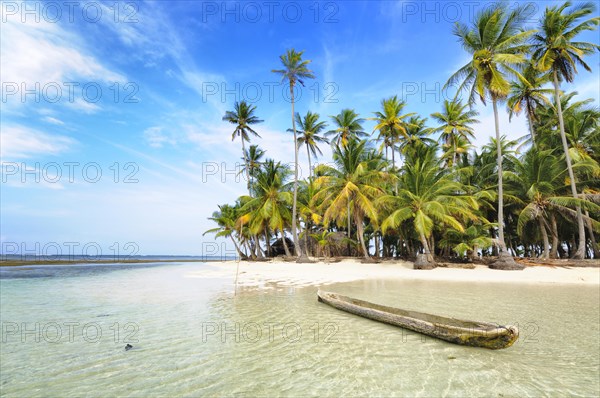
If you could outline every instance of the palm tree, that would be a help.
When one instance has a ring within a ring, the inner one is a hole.
[[[406,104],[404,101],[399,100],[397,96],[395,95],[381,101],[381,111],[374,112],[375,116],[369,120],[376,120],[376,125],[373,130],[373,132],[379,130],[379,137],[384,140],[384,145],[391,146],[392,156],[392,167],[395,168],[395,145],[398,141],[400,136],[406,137],[407,131],[406,123],[404,121],[405,118],[417,115],[412,113],[401,115],[402,111]]]
[[[252,106],[244,101],[234,103],[234,111],[227,111],[222,119],[236,125],[235,129],[232,135],[232,142],[236,137],[240,137],[242,144],[242,149],[246,172],[246,179],[248,189],[250,193],[250,170],[245,145],[245,141],[250,141],[249,135],[251,134],[260,138],[260,135],[252,129],[252,125],[263,122],[254,115],[257,106]]]
[[[245,258],[247,257],[240,249],[233,235],[236,230],[235,226],[239,211],[239,208],[225,204],[226,205],[219,205],[219,211],[215,211],[209,219],[217,223],[218,227],[205,231],[203,236],[209,233],[216,233],[215,237],[227,237],[231,239],[240,258]]]
[[[451,76],[445,86],[453,85],[462,80],[457,91],[457,95],[464,89],[470,89],[469,100],[470,105],[474,104],[477,95],[485,105],[486,98],[491,99],[494,113],[496,138],[498,145],[498,236],[501,258],[493,267],[505,269],[523,269],[522,265],[518,267],[507,250],[504,237],[502,162],[502,154],[500,146],[500,129],[499,125],[497,103],[507,97],[511,86],[506,76],[510,74],[523,78],[514,68],[524,63],[525,59],[524,55],[528,48],[524,42],[534,31],[523,31],[521,27],[530,13],[531,4],[509,11],[504,2],[479,13],[470,31],[467,25],[457,22],[454,29],[454,33],[465,50],[472,55],[472,60]]]
[[[561,95],[561,106],[564,123],[566,139],[569,145],[571,158],[576,157],[593,158],[598,155],[599,151],[595,150],[594,133],[600,130],[599,119],[600,121],[600,111],[596,108],[588,105],[594,101],[591,99],[576,101],[571,101],[577,94],[577,92],[570,93]],[[543,106],[538,109],[538,119],[536,125],[542,134],[540,142],[545,149],[551,149],[562,145],[558,123],[557,107],[553,103],[546,106]]]
[[[320,166],[323,175],[317,178],[315,182],[319,190],[314,196],[314,200],[321,203],[324,210],[323,221],[326,227],[334,220],[338,225],[346,223],[349,232],[351,228],[351,218],[356,225],[358,238],[365,259],[370,259],[364,236],[364,223],[366,216],[372,224],[377,222],[377,211],[374,200],[384,192],[378,184],[384,177],[381,164],[369,161],[369,152],[366,146],[366,141],[359,141],[355,139],[350,139],[345,146],[334,144],[333,158],[336,168],[325,165]]]
[[[265,153],[265,151],[261,149],[258,145],[251,145],[246,152],[245,158],[243,160],[247,159],[248,167],[248,173],[250,177],[250,186],[253,186],[253,178],[256,174],[257,170],[259,169],[262,164],[261,160]],[[244,168],[243,172],[246,172],[246,166]]]
[[[292,128],[294,135],[294,152],[295,160],[293,198],[292,221],[292,235],[296,253],[297,256],[301,256],[300,247],[298,243],[297,226],[297,201],[298,179],[298,145],[295,121],[295,112],[294,108],[295,104],[294,89],[297,82],[304,86],[304,79],[314,78],[312,71],[308,69],[308,64],[312,61],[308,60],[302,60],[302,56],[305,51],[296,52],[295,49],[289,49],[285,54],[280,56],[284,69],[276,70],[271,71],[282,75],[282,81],[288,81],[289,85],[291,100],[291,108]]]
[[[534,121],[537,121],[536,109],[541,106],[551,104],[545,94],[551,94],[553,90],[541,88],[544,84],[550,80],[548,74],[542,74],[529,62],[522,73],[523,79],[518,79],[512,82],[510,86],[510,94],[507,100],[507,104],[509,112],[509,121],[514,114],[519,115],[523,109],[526,115],[530,132],[531,144],[536,146]]]
[[[481,223],[474,223],[461,231],[451,228],[450,228],[445,232],[444,237],[440,242],[440,246],[445,247],[450,247],[458,255],[462,257],[466,255],[469,260],[473,261],[478,249],[484,250],[487,249],[493,245],[493,241],[486,232],[485,225]]]
[[[466,219],[478,220],[473,211],[478,207],[477,203],[473,198],[466,195],[457,193],[465,193],[462,185],[454,180],[449,170],[441,166],[441,161],[436,156],[436,147],[426,149],[422,156],[407,159],[402,169],[399,184],[400,188],[397,195],[385,195],[379,199],[378,204],[386,208],[395,209],[386,217],[381,226],[384,233],[389,229],[399,227],[404,221],[411,220],[429,263],[434,263],[433,254],[435,247],[431,247],[429,241],[435,225],[453,228],[461,232],[465,231],[461,220]]]
[[[403,140],[399,143],[398,148],[400,155],[406,156],[422,147],[436,145],[436,141],[428,137],[432,134],[433,130],[425,126],[427,119],[419,116],[411,116],[406,122],[406,134]]]
[[[466,110],[468,104],[464,104],[455,98],[453,101],[444,100],[443,112],[437,112],[430,115],[441,125],[433,130],[435,132],[441,132],[440,139],[442,146],[446,149],[448,164],[455,168],[457,162],[457,157],[461,151],[468,147],[470,143],[470,139],[474,138],[474,130],[471,124],[480,123],[475,117],[479,114],[474,110]]]
[[[543,258],[548,258],[550,254],[550,243],[548,238],[547,229],[551,231],[554,239],[555,232],[551,229],[550,216],[552,212],[558,212],[572,219],[573,213],[572,208],[577,206],[597,210],[598,206],[583,199],[563,195],[566,171],[564,167],[564,161],[555,155],[554,150],[539,150],[532,148],[524,155],[521,161],[517,162],[515,172],[507,174],[516,194],[523,200],[525,207],[520,211],[518,219],[517,233],[522,236],[526,224],[532,221],[537,222],[543,241]],[[556,236],[552,249],[555,258],[558,240]],[[576,167],[590,169],[590,164],[580,163]]]
[[[265,161],[263,168],[259,169],[256,177],[255,196],[248,198],[245,204],[240,210],[244,224],[248,223],[249,229],[251,234],[256,235],[263,232],[266,225],[276,232],[280,232],[282,237],[285,252],[288,257],[290,254],[285,241],[285,235],[284,230],[290,219],[289,206],[292,202],[292,198],[289,191],[285,187],[286,181],[290,174],[289,168],[271,159]]]
[[[298,138],[298,145],[306,144],[309,172],[309,177],[312,178],[311,152],[316,159],[317,154],[323,155],[317,144],[319,143],[330,143],[327,139],[319,135],[327,126],[326,122],[322,121],[319,121],[319,114],[308,111],[304,118],[301,118],[299,114],[296,114],[296,122],[301,130],[296,131],[300,135]]]
[[[555,100],[558,110],[559,127],[568,170],[572,194],[574,198],[578,198],[577,188],[570,157],[568,143],[566,137],[560,98],[560,79],[572,83],[577,72],[576,66],[578,63],[591,73],[591,68],[583,61],[582,56],[591,54],[600,48],[597,44],[573,41],[577,35],[586,30],[594,30],[600,21],[600,17],[595,17],[582,21],[580,20],[595,11],[595,5],[591,3],[585,3],[567,10],[572,4],[568,1],[561,6],[547,7],[540,21],[540,32],[534,36],[533,53],[533,58],[538,69],[543,72],[550,71],[553,79]],[[579,239],[578,248],[573,258],[581,259],[585,257],[585,230],[581,208],[577,206],[577,216]]]
[[[347,146],[350,141],[368,136],[363,130],[362,123],[365,121],[352,109],[343,109],[337,116],[331,116],[333,123],[336,128],[325,133],[326,136],[334,136],[332,142],[342,147]]]

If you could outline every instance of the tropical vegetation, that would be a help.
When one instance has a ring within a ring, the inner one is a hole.
[[[370,115],[362,116],[348,107],[327,118],[309,110],[302,117],[292,105],[291,129],[295,151],[294,170],[269,157],[255,142],[246,150],[246,144],[259,136],[252,126],[260,122],[255,108],[241,101],[223,119],[235,125],[232,138],[240,137],[249,192],[231,204],[220,205],[210,218],[218,226],[206,232],[230,239],[241,257],[250,258],[284,255],[290,258],[305,257],[357,256],[369,260],[380,258],[414,258],[420,253],[430,263],[441,257],[468,260],[491,256],[558,258],[599,258],[600,220],[600,110],[591,99],[580,100],[575,92],[562,92],[560,83],[575,81],[578,66],[591,70],[584,57],[600,49],[597,44],[578,41],[579,32],[595,29],[600,19],[588,17],[596,10],[591,2],[574,6],[570,2],[546,8],[537,26],[526,26],[527,6],[518,6],[510,10],[504,2],[481,11],[470,26],[457,22],[453,32],[470,60],[447,80],[447,87],[456,89],[456,97],[445,100],[429,117],[405,111],[411,105],[394,95],[383,98]],[[291,49],[280,57],[284,69],[276,70],[288,84],[293,99],[295,85],[314,76],[301,52]],[[490,133],[478,130],[478,113],[472,108],[477,101],[492,105],[495,122],[495,135],[481,149],[472,145],[475,137]],[[510,116],[524,114],[529,129],[513,142],[501,134],[499,119],[503,104]],[[298,150],[304,146],[310,171],[300,179],[298,173]],[[325,146],[330,146],[332,158],[329,162],[317,163]],[[368,119],[376,123],[370,135],[363,125]]]

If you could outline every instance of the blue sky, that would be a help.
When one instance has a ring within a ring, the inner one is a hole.
[[[184,1],[113,2],[89,1],[18,2],[4,1],[2,5],[1,46],[2,99],[1,130],[2,179],[0,239],[4,253],[24,250],[34,254],[168,254],[199,255],[232,249],[220,240],[215,248],[213,238],[201,234],[214,225],[207,219],[220,203],[230,203],[245,192],[245,182],[236,178],[233,171],[241,156],[240,141],[231,142],[232,127],[220,119],[236,100],[246,99],[257,106],[257,115],[265,121],[256,128],[263,138],[255,140],[271,157],[284,162],[293,162],[293,145],[289,132],[290,107],[285,88],[270,70],[280,68],[279,57],[288,47],[303,50],[317,78],[300,89],[297,112],[316,111],[326,120],[347,106],[370,118],[382,98],[397,94],[407,101],[407,110],[426,116],[440,109],[447,94],[441,90],[449,75],[469,60],[450,31],[457,18],[465,22],[487,2],[357,2],[218,2]],[[581,71],[573,87],[584,98],[600,99],[599,58],[596,54],[588,59],[594,73]],[[491,109],[478,105],[481,123],[477,126],[477,146],[487,143],[494,130]],[[509,125],[507,113],[501,112],[501,132],[515,139],[527,133],[524,118],[514,118]],[[533,3],[536,14],[531,17],[532,25],[548,2]],[[598,30],[581,35],[582,40],[599,42]],[[365,122],[366,130],[370,132],[374,123]],[[306,170],[305,156],[301,167]]]

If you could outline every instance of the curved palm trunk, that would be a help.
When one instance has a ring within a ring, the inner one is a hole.
[[[355,220],[357,224],[357,230],[358,236],[365,259],[370,259],[370,257],[365,243],[364,236],[363,223],[361,217],[355,216]]]
[[[233,237],[233,235],[229,235],[231,240],[233,243],[237,253],[240,258],[246,257],[241,251],[237,243]]]
[[[311,162],[310,151],[308,143],[306,144],[307,152],[308,161],[309,173],[309,180],[312,179],[312,167]]]
[[[427,238],[426,239],[425,235],[422,233],[419,234],[421,243],[423,246],[425,256],[426,254],[427,261],[432,263],[434,261],[432,253],[431,253]]]
[[[558,244],[559,246],[558,230],[557,223],[555,215],[552,212],[550,215],[551,229],[552,241],[552,245],[550,254],[550,258],[554,259],[558,258]]]
[[[286,256],[289,257],[291,256],[289,249],[286,242],[285,235],[283,231],[284,230],[281,230],[282,238],[282,242]]]
[[[240,136],[242,143],[243,154],[243,158],[245,163],[246,178],[247,188],[250,196],[251,196],[250,187],[250,180],[249,167],[249,163],[246,152],[245,147],[245,141],[242,136]]]
[[[542,217],[540,217],[542,216],[538,217],[539,227],[542,235],[544,248],[543,249],[543,254],[542,258],[544,259],[548,259],[549,257],[550,249],[550,245],[547,232]]]
[[[585,210],[586,221],[586,225],[588,230],[588,233],[590,237],[592,249],[594,256],[595,260],[600,258],[600,251],[598,247],[598,245],[595,238],[592,224],[591,219],[589,215],[589,211]]]
[[[528,104],[527,115],[531,139],[533,147],[537,147],[537,143],[535,140],[535,133],[533,119],[532,114],[533,116],[533,110],[529,108]]]
[[[503,194],[503,162],[501,141],[500,137],[499,122],[497,104],[497,100],[494,96],[492,99],[495,125],[495,130],[497,145],[497,155],[498,177],[498,244],[501,251],[507,251],[504,237]]]
[[[571,161],[568,144],[564,127],[564,122],[562,112],[562,106],[560,100],[560,90],[557,72],[555,69],[553,75],[553,79],[555,95],[555,100],[557,105],[560,133],[566,160],[572,193],[573,196],[576,200],[578,197],[576,182]],[[586,243],[585,232],[585,228],[581,208],[580,206],[576,206],[579,241],[577,250],[572,258],[581,259],[585,258],[585,247]]]
[[[294,173],[293,196],[292,221],[292,235],[294,246],[296,256],[301,256],[300,247],[298,243],[297,226],[297,199],[298,177],[298,152],[297,135],[295,121],[295,111],[294,84],[290,81],[290,86],[292,119],[292,123],[294,138],[294,156],[295,162]]]

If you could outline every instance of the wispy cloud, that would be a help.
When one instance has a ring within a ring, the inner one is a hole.
[[[60,89],[59,97],[63,100],[69,99],[69,88],[65,83],[88,81],[109,83],[116,82],[123,82],[127,79],[120,73],[113,70],[93,56],[91,51],[78,36],[66,29],[60,23],[51,23],[40,17],[36,23],[34,18],[29,18],[22,22],[20,14],[10,15],[5,15],[2,7],[2,33],[0,43],[2,54],[0,64],[3,82],[15,83],[19,88],[19,94],[7,96],[6,104],[10,110],[16,111],[20,108],[31,103],[38,104],[39,102],[22,97],[23,89],[43,92],[45,85],[51,85]],[[92,103],[85,107],[80,104],[74,108],[87,112],[96,108]],[[77,94],[78,90],[74,90],[76,98],[83,101]],[[52,89],[53,96],[56,90]]]
[[[47,116],[48,117],[44,117],[42,120],[48,123],[61,126],[65,125],[65,123],[63,121],[53,117]]]
[[[2,127],[2,133],[0,136],[0,155],[4,161],[17,158],[29,158],[35,156],[58,155],[71,149],[78,141],[66,136],[50,134],[26,127],[18,125],[6,125]]]

